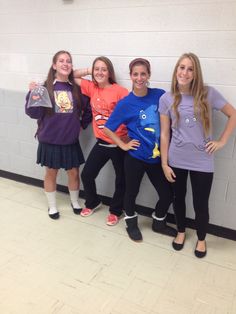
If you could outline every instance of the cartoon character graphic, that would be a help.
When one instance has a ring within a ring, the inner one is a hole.
[[[56,107],[55,111],[59,113],[70,113],[73,111],[73,107],[72,96],[70,91],[55,91],[55,97]]]
[[[137,130],[140,136],[143,140],[147,147],[151,147],[151,154],[149,158],[156,158],[160,156],[159,146],[160,128],[159,115],[157,109],[157,105],[151,105],[145,110],[141,110],[139,114],[139,118],[137,128]]]
[[[173,138],[174,142],[178,148],[179,147],[183,146],[186,144],[192,144],[198,149],[196,150],[204,151],[206,143],[211,139],[209,138],[204,138],[199,128],[196,127],[198,120],[194,115],[187,115],[183,117],[182,123],[184,127],[184,132],[180,133],[178,129],[179,128],[176,128],[176,132],[173,132]],[[195,139],[194,141],[192,140]]]
[[[103,129],[105,124],[109,117],[111,113],[113,108],[114,108],[116,103],[115,102],[109,105],[107,104],[105,100],[99,97],[95,98],[97,99],[94,99],[92,103],[91,102],[94,118],[94,120],[96,124],[99,129]]]

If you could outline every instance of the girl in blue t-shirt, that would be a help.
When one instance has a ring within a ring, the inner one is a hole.
[[[172,201],[172,195],[171,188],[163,173],[160,162],[160,128],[158,108],[159,104],[159,99],[165,90],[154,88],[148,88],[148,82],[151,73],[149,60],[138,58],[132,61],[129,66],[130,70],[130,76],[133,86],[133,90],[126,97],[119,101],[115,109],[108,120],[103,131],[122,149],[128,152],[125,157],[125,172],[126,188],[124,200],[125,219],[127,226],[127,231],[130,238],[137,241],[142,240],[142,235],[138,227],[138,218],[135,209],[135,201],[139,191],[142,178],[145,172],[158,193],[159,198],[152,216],[153,220],[152,227],[153,231],[172,236],[176,236],[176,230],[166,225],[166,218],[167,212]],[[115,133],[118,127],[123,124],[126,126],[128,131],[128,135],[131,140],[127,142],[122,141]]]

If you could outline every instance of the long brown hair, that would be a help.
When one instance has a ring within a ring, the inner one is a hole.
[[[210,131],[211,125],[211,120],[208,101],[207,100],[207,88],[204,84],[202,74],[200,62],[198,57],[194,54],[190,52],[191,53],[185,53],[181,56],[177,62],[172,75],[171,92],[174,98],[174,101],[172,106],[176,117],[177,125],[179,120],[179,116],[178,107],[180,103],[182,97],[179,89],[177,78],[177,71],[178,67],[182,61],[182,60],[188,58],[192,62],[193,68],[193,79],[190,85],[190,95],[192,95],[194,99],[194,112],[195,116],[200,115],[201,123],[202,121],[205,136],[208,136]]]
[[[63,50],[60,50],[53,56],[52,60],[52,64],[49,70],[46,81],[45,81],[44,85],[47,89],[51,100],[54,105],[54,91],[53,84],[56,78],[56,71],[53,67],[54,63],[55,65],[57,61],[61,54],[67,54],[72,62],[72,58],[71,54],[67,51]],[[72,92],[73,100],[75,100],[78,105],[80,109],[81,107],[81,103],[79,95],[80,95],[79,87],[77,86],[75,82],[73,73],[73,69],[72,68],[71,72],[68,77],[69,82],[72,84]],[[47,108],[46,111],[47,114],[51,114],[55,111],[51,108]]]
[[[99,85],[94,77],[94,70],[95,64],[97,61],[101,61],[105,63],[107,67],[109,75],[109,76],[108,80],[110,84],[112,84],[117,83],[114,69],[113,65],[109,58],[108,58],[104,56],[100,56],[94,59],[92,66],[92,79],[94,83],[94,84]]]

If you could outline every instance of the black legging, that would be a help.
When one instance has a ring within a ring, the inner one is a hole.
[[[179,232],[185,232],[185,228],[186,206],[185,200],[187,188],[187,180],[188,174],[190,174],[190,178],[192,190],[193,204],[194,209],[195,213],[195,219],[197,234],[199,240],[204,240],[206,236],[209,219],[209,199],[213,178],[213,173],[202,172],[196,171],[191,171],[172,167],[173,170],[176,176],[176,180],[173,184],[174,196],[174,211],[175,211],[177,227]]]
[[[156,205],[155,210],[155,214],[158,218],[162,218],[166,215],[173,198],[171,186],[165,177],[160,163],[152,164],[146,163],[133,157],[132,158],[128,152],[125,157],[125,170],[126,188],[124,202],[124,208],[127,216],[133,216],[135,213],[135,201],[137,196],[139,192],[140,184],[145,172],[147,173],[147,175],[158,194],[159,198]]]
[[[110,213],[114,214],[118,216],[122,215],[123,209],[123,202],[125,189],[124,166],[124,156],[125,152],[118,147],[109,147],[101,145],[101,143],[97,142],[92,149],[86,161],[85,165],[81,174],[81,177],[83,184],[85,196],[85,206],[89,208],[93,208],[97,206],[100,202],[99,196],[97,194],[96,184],[95,180],[97,177],[100,171],[107,162],[111,159],[115,172],[115,191],[112,198],[109,209]]]

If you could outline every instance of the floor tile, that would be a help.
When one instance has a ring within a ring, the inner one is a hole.
[[[48,217],[46,199],[42,188],[37,187],[2,178],[0,178],[0,306],[0,313],[7,314],[169,314],[236,314],[236,242],[209,235],[207,237],[208,255],[203,259],[196,259],[193,253],[196,240],[196,232],[187,228],[187,239],[183,250],[179,252],[174,251],[171,246],[172,238],[155,233],[151,229],[152,219],[139,215],[139,223],[143,236],[143,242],[139,243],[130,240],[127,235],[124,219],[120,220],[118,225],[111,227],[106,225],[107,206],[103,206],[91,216],[85,218],[73,213],[68,194],[57,193],[58,206],[61,216],[56,222]],[[85,200],[81,200],[82,206]]]

